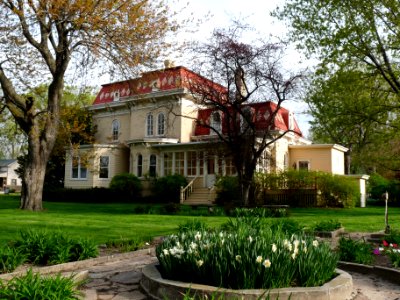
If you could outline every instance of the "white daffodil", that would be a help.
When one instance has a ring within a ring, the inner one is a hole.
[[[271,265],[271,263],[269,259],[265,259],[267,260],[264,260],[263,265],[265,268],[269,268]]]

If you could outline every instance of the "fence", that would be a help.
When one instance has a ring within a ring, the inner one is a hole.
[[[314,207],[318,205],[318,193],[317,189],[282,189],[278,190],[265,190],[263,194],[263,205],[288,205],[292,207]]]

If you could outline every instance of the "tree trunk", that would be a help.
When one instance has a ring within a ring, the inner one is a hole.
[[[249,198],[250,184],[246,182],[245,181],[242,185],[242,200],[245,207],[248,207],[250,205]]]
[[[46,160],[41,157],[36,158],[29,155],[28,159],[25,163],[25,168],[23,176],[22,184],[21,199],[21,204],[20,208],[25,210],[38,211],[43,209],[42,202],[43,187],[46,167],[47,159]]]
[[[351,147],[349,147],[349,149],[345,154],[345,174],[349,175],[350,173],[351,175]]]
[[[22,179],[21,202],[20,208],[25,210],[38,211],[43,210],[42,202],[43,188],[47,164],[49,158],[54,145],[57,133],[58,123],[58,115],[57,118],[53,118],[52,122],[48,122],[45,128],[41,130],[39,122],[37,121],[32,122],[28,137],[28,154],[24,163]]]

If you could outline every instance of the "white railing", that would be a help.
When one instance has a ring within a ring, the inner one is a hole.
[[[189,196],[193,193],[194,189],[194,183],[197,178],[196,176],[195,178],[188,183],[186,187],[182,187],[181,185],[180,192],[180,202],[181,204],[184,203],[185,200],[189,198]]]

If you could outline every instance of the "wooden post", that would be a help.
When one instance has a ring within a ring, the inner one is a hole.
[[[384,193],[385,201],[385,230],[385,234],[389,234],[390,232],[390,227],[388,221],[388,201],[389,195],[387,191]]]

